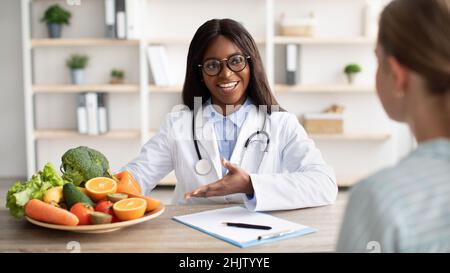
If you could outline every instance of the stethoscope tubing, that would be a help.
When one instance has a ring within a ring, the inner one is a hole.
[[[264,122],[261,130],[259,130],[251,134],[247,139],[244,145],[244,149],[242,153],[241,160],[241,164],[246,151],[253,138],[261,134],[266,136],[266,143],[264,151],[264,155],[268,152],[270,144],[270,136],[265,130],[267,119],[267,113],[265,113]],[[198,112],[194,112],[193,114],[192,123],[192,133],[194,145],[198,158],[198,163],[207,159],[203,159],[201,155],[198,143],[198,141],[195,128],[195,120],[197,113]],[[199,175],[206,175],[197,170],[197,167],[195,167],[196,171]]]

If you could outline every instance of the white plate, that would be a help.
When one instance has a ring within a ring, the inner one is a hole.
[[[81,233],[101,233],[110,232],[129,226],[137,224],[156,218],[164,212],[165,208],[162,203],[159,207],[152,211],[145,214],[143,217],[133,220],[126,221],[108,224],[92,225],[68,226],[52,224],[41,222],[25,216],[26,219],[33,224],[43,227],[53,229],[69,231]]]

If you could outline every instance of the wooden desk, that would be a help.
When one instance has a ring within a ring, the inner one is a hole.
[[[335,204],[328,206],[288,211],[271,212],[272,215],[319,229],[317,233],[242,249],[186,226],[171,219],[174,215],[180,215],[225,207],[221,205],[198,205],[188,206],[168,205],[165,212],[156,219],[133,226],[109,233],[97,234],[85,234],[51,230],[32,225],[25,220],[17,220],[10,216],[8,210],[3,207],[5,203],[3,197],[0,213],[0,252],[70,252],[67,248],[67,244],[72,241],[80,242],[82,252],[329,252],[334,251],[343,214],[347,199],[347,192],[340,193]],[[1,191],[1,195],[6,195],[6,191]]]

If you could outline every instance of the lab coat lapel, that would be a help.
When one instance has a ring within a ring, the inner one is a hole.
[[[210,160],[213,166],[213,170],[210,172],[215,172],[215,180],[221,179],[222,175],[220,157],[217,141],[214,128],[212,123],[206,121],[208,120],[198,113],[196,117],[196,133],[200,147],[199,147],[202,158]]]
[[[251,155],[246,152],[245,157],[241,163],[241,156],[242,158],[245,143],[250,136],[255,132],[261,128],[263,121],[260,117],[264,115],[258,115],[258,110],[256,107],[252,106],[250,111],[247,113],[247,117],[242,125],[237,141],[230,159],[231,163],[238,164],[241,168],[248,169],[252,169],[250,165],[254,163],[251,159]]]

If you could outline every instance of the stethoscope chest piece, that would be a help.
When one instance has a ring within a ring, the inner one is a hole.
[[[201,159],[197,161],[195,165],[195,170],[198,175],[205,175],[209,174],[212,168],[211,163],[209,160],[203,159]]]

